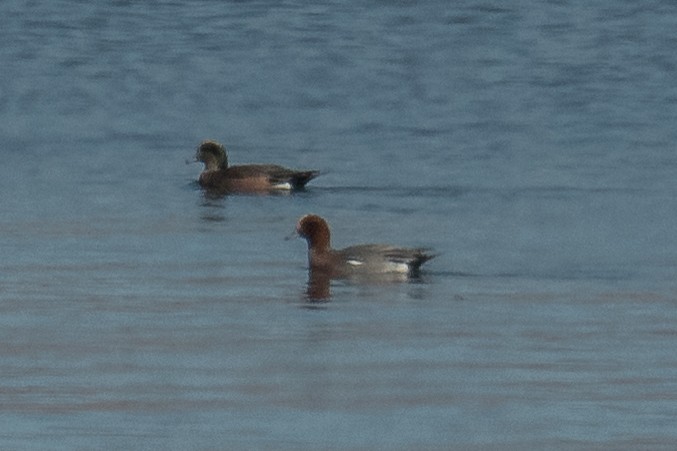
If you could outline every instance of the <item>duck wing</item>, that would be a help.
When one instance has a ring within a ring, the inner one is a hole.
[[[365,271],[376,272],[406,272],[418,269],[421,265],[435,256],[429,253],[427,249],[421,248],[405,248],[382,244],[367,244],[348,247],[339,251],[336,251],[347,264],[355,268],[364,268]]]
[[[231,166],[227,170],[228,177],[236,179],[247,178],[266,177],[272,185],[290,184],[292,188],[301,188],[311,180],[319,175],[319,171],[313,170],[294,170],[282,166],[270,164],[252,164],[248,165]]]

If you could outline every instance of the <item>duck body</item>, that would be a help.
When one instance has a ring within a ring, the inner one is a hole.
[[[223,191],[243,191],[291,190],[303,188],[310,180],[318,175],[318,171],[296,171],[278,165],[260,164],[234,166],[203,171],[200,175],[198,181],[202,188]]]
[[[427,254],[425,249],[396,247],[385,244],[365,244],[353,246],[338,250],[331,249],[321,252],[314,250],[309,250],[309,264],[312,269],[328,272],[338,277],[347,277],[352,275],[369,274],[397,274],[414,275],[418,273],[422,264],[434,256]]]
[[[365,244],[352,246],[337,250],[331,249],[329,226],[324,219],[316,215],[306,215],[299,220],[296,229],[298,235],[306,239],[308,243],[308,259],[310,272],[321,272],[337,278],[365,275],[396,275],[413,276],[419,273],[421,265],[435,256],[426,249],[401,247],[384,244]]]
[[[196,160],[204,163],[205,167],[199,177],[198,182],[204,189],[222,192],[259,192],[279,190],[290,190],[301,189],[312,179],[319,175],[319,171],[313,170],[295,170],[272,164],[255,164],[228,166],[227,157],[224,146],[214,141],[203,141],[198,148],[196,154]]]

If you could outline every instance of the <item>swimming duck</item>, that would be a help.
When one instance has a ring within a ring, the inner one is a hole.
[[[408,276],[417,275],[422,264],[434,257],[427,249],[398,247],[385,244],[365,244],[352,246],[339,250],[331,249],[329,225],[324,218],[310,213],[300,218],[296,226],[296,234],[306,240],[308,244],[308,253],[309,269],[331,275],[331,277],[344,277],[360,275],[397,274]]]
[[[260,192],[278,190],[288,190],[301,189],[312,179],[319,175],[319,171],[313,170],[293,170],[278,165],[268,164],[253,164],[229,166],[224,146],[215,141],[207,140],[201,143],[196,152],[196,161],[204,163],[204,171],[200,174],[198,182],[205,189],[223,192]]]

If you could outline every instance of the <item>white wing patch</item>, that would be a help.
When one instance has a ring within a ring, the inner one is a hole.
[[[288,182],[283,182],[285,183],[279,183],[272,186],[273,189],[287,190],[291,190],[292,188],[292,184]]]
[[[409,272],[410,268],[408,264],[403,262],[400,262],[390,261],[386,263],[386,272],[405,273]]]
[[[407,273],[411,270],[408,264],[404,262],[390,261],[385,261],[379,265],[375,268],[375,272],[382,273]],[[348,259],[346,262],[349,266],[356,267],[364,266],[366,262],[355,259]]]

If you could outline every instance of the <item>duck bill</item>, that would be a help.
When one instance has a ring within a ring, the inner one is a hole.
[[[294,229],[292,232],[284,237],[285,241],[287,241],[293,239],[299,238],[300,236],[298,232],[298,230]]]

